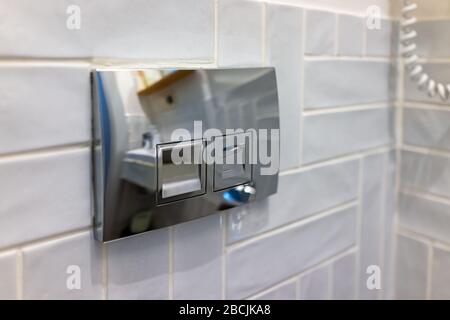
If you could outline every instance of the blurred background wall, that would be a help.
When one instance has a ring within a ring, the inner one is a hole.
[[[450,299],[450,147],[450,111],[448,102],[443,103],[439,98],[429,98],[425,92],[419,90],[400,67],[400,88],[399,92],[400,120],[398,125],[401,129],[399,139],[398,163],[400,182],[399,189],[397,247],[397,261],[396,278],[397,298],[432,299]],[[450,2],[437,0],[429,1],[420,0],[418,13],[419,21],[415,27],[418,33],[417,42],[421,58],[427,72],[438,81],[449,83],[450,79],[450,8]]]

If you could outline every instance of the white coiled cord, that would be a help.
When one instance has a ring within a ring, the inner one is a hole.
[[[419,89],[427,91],[429,96],[432,97],[439,95],[443,101],[447,101],[450,96],[450,84],[444,84],[440,82],[437,82],[430,77],[424,70],[423,66],[419,62],[419,57],[417,51],[417,46],[414,40],[417,36],[417,32],[413,29],[413,25],[417,22],[417,18],[411,14],[418,8],[417,3],[413,3],[409,0],[404,0],[403,2],[400,39],[402,46],[402,54],[405,59],[405,66],[409,73],[412,80],[417,82]]]

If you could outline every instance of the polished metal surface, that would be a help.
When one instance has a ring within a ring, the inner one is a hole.
[[[183,222],[267,197],[277,191],[279,154],[279,118],[277,88],[274,68],[246,68],[242,69],[220,69],[176,70],[170,69],[114,70],[96,70],[92,72],[93,120],[93,166],[95,235],[99,241],[110,241]]]

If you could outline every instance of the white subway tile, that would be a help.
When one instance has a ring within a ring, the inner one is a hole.
[[[255,299],[260,300],[295,300],[296,298],[296,282],[290,282],[288,283],[269,291],[262,295],[260,295]]]
[[[393,142],[393,130],[394,110],[391,108],[378,108],[366,110],[347,112],[342,112],[326,114],[308,116],[304,118],[303,143],[303,163],[310,163],[362,150],[388,145]]]
[[[352,207],[303,225],[296,226],[283,232],[274,234],[259,240],[252,241],[229,252],[227,256],[227,298],[236,299],[246,297],[260,290],[268,287],[280,281],[309,268],[334,255],[350,247],[355,244],[356,216],[356,209]]]
[[[404,82],[405,87],[404,92],[405,100],[408,101],[433,102],[437,102],[442,103],[441,98],[437,95],[431,99],[425,90],[419,90],[417,83],[411,80],[408,73],[406,71],[405,75]],[[423,64],[425,72],[433,79],[438,82],[446,84],[450,83],[450,63],[426,63]]]
[[[100,0],[94,2],[87,0],[78,0],[70,3],[47,0],[37,2],[24,0],[19,0],[12,3],[0,2],[0,12],[6,13],[1,17],[2,28],[0,56],[53,57],[87,57],[153,59],[163,60],[174,59],[212,60],[214,55],[214,2],[207,0],[187,0],[183,1],[171,0],[164,1],[152,0],[137,0],[131,5],[123,1]],[[65,25],[74,15],[66,13],[70,5],[77,5],[80,11],[80,29],[71,30]]]
[[[401,194],[399,204],[399,221],[400,225],[417,232],[428,236],[434,239],[450,242],[450,206],[444,203],[439,202],[416,196],[405,194]]]
[[[8,158],[0,161],[0,190],[2,206],[0,208],[0,217],[2,221],[0,225],[0,246],[5,246],[20,243],[79,228],[86,227],[91,224],[90,181],[90,153],[88,149],[80,149],[76,150],[52,152],[28,156]]]
[[[361,232],[359,273],[360,277],[359,282],[359,298],[364,299],[377,299],[378,294],[378,290],[369,290],[366,285],[367,274],[366,271],[369,266],[374,265],[381,267],[380,247],[382,239],[382,215],[384,212],[384,203],[383,188],[385,176],[384,174],[385,158],[385,154],[377,154],[364,158],[362,163],[363,169],[362,193],[361,206]]]
[[[329,268],[331,267],[327,265],[320,268],[307,273],[301,277],[299,282],[300,288],[299,292],[301,300],[325,300],[329,299],[329,285],[330,287],[329,278]]]
[[[356,253],[352,253],[342,257],[338,260],[333,263],[332,268],[333,279],[332,288],[332,299],[345,300],[350,300],[355,299],[355,291],[356,287],[355,283],[356,275]]]
[[[450,158],[442,156],[418,153],[403,150],[401,160],[401,182],[403,187],[417,189],[438,195],[450,197]]]
[[[336,14],[330,12],[314,10],[306,10],[306,31],[305,54],[316,55],[333,55],[335,51],[336,17]]]
[[[108,299],[168,299],[169,283],[169,238],[168,229],[161,229],[129,238],[117,241],[107,244],[108,260]]]
[[[404,143],[412,145],[441,149],[450,150],[450,132],[447,125],[450,123],[450,112],[448,111],[427,110],[421,109],[405,108],[403,112],[403,131]]]
[[[305,61],[305,76],[304,101],[306,109],[333,107],[387,101],[391,100],[394,96],[395,87],[387,85],[394,75],[394,70],[388,62],[335,60],[325,60],[323,61]]]
[[[342,14],[338,16],[338,54],[345,56],[361,56],[363,51],[363,27],[365,27],[363,18],[349,15]]]
[[[173,295],[174,299],[221,299],[222,293],[222,257],[223,253],[222,232],[222,217],[218,213],[201,219],[178,225],[174,229],[173,260]]]
[[[262,65],[262,59],[262,4],[255,1],[231,0],[220,0],[218,4],[218,64],[221,66],[235,66]]]
[[[0,67],[0,118],[0,153],[8,153],[58,145],[85,142],[90,139],[90,81],[88,67],[28,67]]]
[[[0,300],[11,300],[16,299],[16,291],[17,283],[16,285],[17,271],[17,251],[9,251],[0,253]]]
[[[231,243],[277,227],[344,203],[357,198],[358,161],[350,161],[291,174],[279,176],[278,192],[274,195],[265,200],[234,209],[228,214],[228,242]]]
[[[413,26],[414,30],[416,30],[418,35],[415,41],[418,45],[418,51],[420,55],[429,58],[450,58],[450,46],[448,34],[449,33],[445,31],[450,29],[450,20],[442,20],[420,21]]]
[[[366,54],[369,56],[394,56],[397,54],[398,42],[398,23],[394,22],[394,21],[382,19],[380,22],[380,29],[375,28],[369,29],[366,25],[367,31],[367,35],[366,43],[367,41]]]
[[[431,288],[431,299],[436,300],[446,300],[450,299],[450,285],[449,287],[450,279],[450,251],[438,248],[434,248],[433,251],[432,279]]]
[[[92,238],[92,233],[91,231],[54,240],[23,248],[23,266],[24,270],[23,277],[23,293],[25,299],[102,299],[101,274],[101,244]],[[76,286],[78,282],[80,286],[78,290]],[[79,275],[79,283],[77,279]]]
[[[397,263],[395,280],[396,278],[396,299],[425,299],[426,295],[427,275],[427,265],[428,249],[426,244],[410,238],[398,235],[397,240]]]
[[[282,170],[299,165],[300,155],[300,138],[299,134],[290,134],[300,131],[301,97],[300,98],[301,77],[301,67],[302,43],[301,39],[302,19],[302,10],[298,8],[293,7],[268,4],[266,10],[267,14],[266,25],[266,64],[274,66],[276,70],[278,89],[278,96],[280,111],[280,127],[283,128],[281,133],[280,152],[280,169]]]

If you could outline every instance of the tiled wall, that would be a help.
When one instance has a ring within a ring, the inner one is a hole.
[[[254,1],[232,0],[134,1],[132,6],[128,1],[41,1],[17,0],[0,2],[0,280],[0,298],[72,298],[101,299],[132,298],[148,299],[212,298],[361,299],[389,298],[391,294],[389,277],[392,266],[395,160],[394,128],[395,70],[392,66],[394,51],[392,32],[397,25],[384,19],[381,30],[368,30],[362,17]],[[103,246],[92,239],[89,137],[90,133],[89,69],[99,65],[125,65],[152,66],[276,66],[278,75],[282,136],[279,192],[267,200],[234,210]],[[383,270],[382,290],[367,290],[366,285],[366,267],[375,264]],[[66,9],[69,4],[80,5],[82,21],[81,30],[68,30]],[[81,290],[66,289],[69,265],[79,265],[82,273]],[[400,245],[414,248],[411,254],[426,255],[427,246],[404,240]],[[443,118],[433,111],[429,114],[438,124]],[[412,133],[408,139],[433,140],[433,136],[419,138]],[[435,251],[434,255],[448,261],[443,251]],[[438,201],[435,205],[437,217],[442,217]],[[432,160],[443,164],[440,152]],[[441,265],[436,265],[436,272],[445,273]]]
[[[417,90],[416,85],[404,74],[404,88],[400,95],[402,125],[401,136],[401,147],[398,160],[401,173],[401,182],[399,191],[398,230],[397,241],[396,298],[431,299],[450,299],[450,207],[450,112],[449,103],[444,103],[438,98],[429,98],[425,92]],[[418,34],[417,44],[427,72],[437,81],[450,83],[450,35],[448,31],[450,24],[450,3],[444,0],[420,1],[422,17],[416,27]]]

